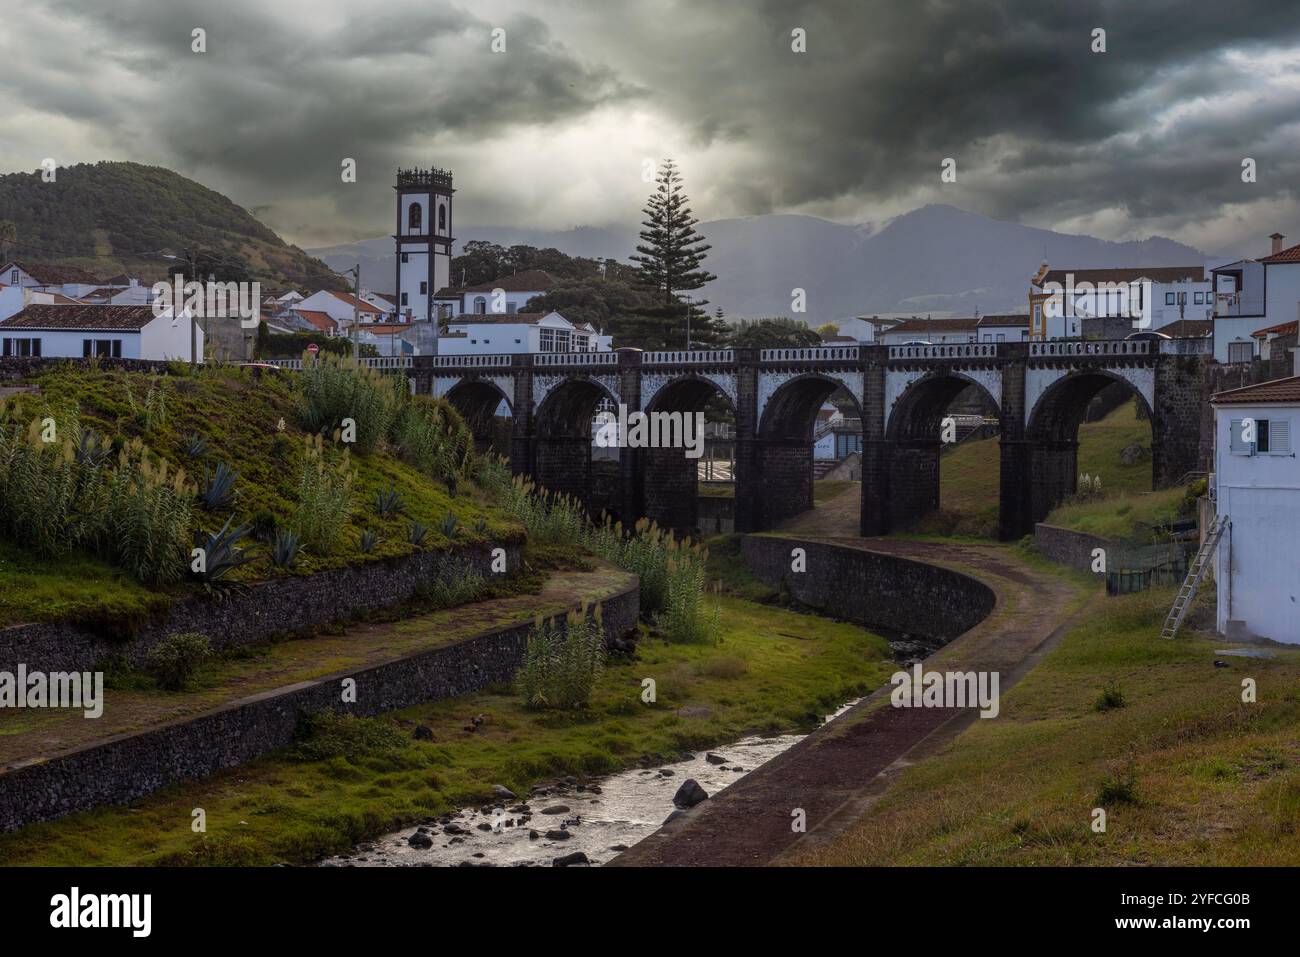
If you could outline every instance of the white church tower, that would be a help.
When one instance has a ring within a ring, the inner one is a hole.
[[[452,173],[444,170],[398,169],[396,187],[397,192],[396,257],[398,310],[401,316],[414,323],[429,323],[427,337],[422,329],[418,337],[421,354],[436,354],[437,332],[436,316],[433,310],[433,297],[441,289],[449,285],[452,236]]]

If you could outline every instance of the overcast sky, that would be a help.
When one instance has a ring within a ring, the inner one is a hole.
[[[1258,254],[1275,228],[1300,242],[1300,3],[1043,0],[708,0],[519,0],[458,3],[373,0],[0,0],[0,171],[33,170],[48,156],[61,164],[117,158],[167,166],[226,194],[293,241],[308,247],[383,235],[393,230],[392,181],[396,166],[435,165],[452,169],[458,190],[456,226],[509,225],[556,229],[582,225],[633,226],[649,188],[642,180],[643,160],[673,156],[682,167],[697,216],[707,219],[776,212],[808,213],[847,223],[877,221],[930,202],[944,202],[1006,220],[1116,240],[1165,235],[1213,252]],[[359,182],[343,184],[339,166],[345,156],[357,160]],[[207,53],[191,53],[191,30],[207,31]],[[939,179],[944,157],[956,159],[957,183]],[[1258,182],[1242,183],[1241,162],[1256,159]],[[1091,52],[1095,28],[1105,29],[1107,53]],[[795,28],[806,31],[806,52],[791,51]],[[495,28],[504,29],[505,53],[491,51]]]

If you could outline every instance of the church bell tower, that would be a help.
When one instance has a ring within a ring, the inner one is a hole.
[[[428,324],[433,346],[431,352],[436,354],[437,317],[432,297],[441,289],[449,285],[451,250],[454,239],[452,233],[452,174],[444,169],[398,169],[395,189],[397,194],[396,251],[396,291],[399,313],[403,321]]]

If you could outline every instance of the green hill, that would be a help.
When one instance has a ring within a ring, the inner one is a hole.
[[[83,268],[105,279],[123,272],[149,282],[166,278],[177,266],[160,254],[195,255],[205,272],[214,272],[220,280],[260,281],[268,293],[286,289],[346,288],[345,281],[319,260],[284,242],[270,229],[226,197],[170,170],[127,162],[103,162],[58,168],[56,182],[44,183],[39,172],[0,175],[0,257]]]

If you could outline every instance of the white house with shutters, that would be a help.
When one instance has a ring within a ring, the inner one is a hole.
[[[448,321],[447,330],[439,339],[439,352],[443,355],[498,354],[610,351],[612,338],[600,333],[588,323],[575,324],[557,312],[543,313],[475,314],[461,315]]]
[[[1233,639],[1265,638],[1300,645],[1300,566],[1295,557],[1300,534],[1300,461],[1297,457],[1294,436],[1300,424],[1300,380],[1297,376],[1219,393],[1212,398],[1215,417],[1215,466],[1212,489],[1218,514],[1230,523],[1219,542],[1215,563],[1218,631]]]
[[[89,357],[158,360],[203,361],[204,333],[200,323],[191,322],[188,310],[173,318],[170,307],[157,316],[152,306],[123,306],[76,304],[66,305],[32,304],[0,322],[0,359],[36,357],[79,358]]]

